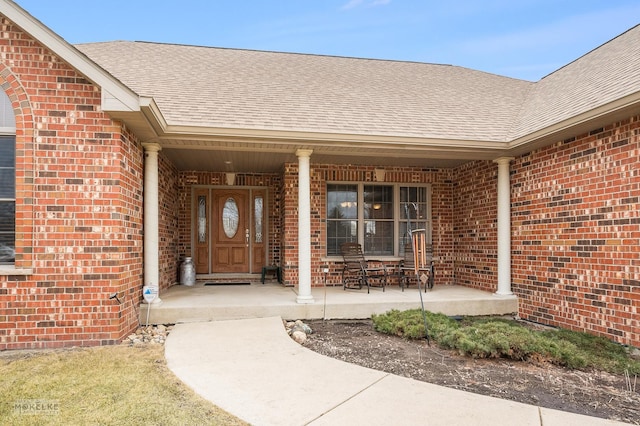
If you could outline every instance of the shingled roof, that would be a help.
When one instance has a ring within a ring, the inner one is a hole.
[[[271,130],[408,137],[483,142],[509,142],[633,94],[640,92],[640,25],[536,82],[518,80],[456,66],[421,63],[179,45],[121,41],[76,45],[78,49],[139,95],[154,98],[167,124],[236,129]]]
[[[80,45],[79,49],[137,93],[154,98],[168,123],[181,125],[359,134],[370,134],[484,141],[505,141],[511,126],[533,83],[499,76],[454,66],[406,62],[202,47],[123,41]]]

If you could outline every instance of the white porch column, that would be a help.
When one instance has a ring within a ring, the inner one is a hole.
[[[153,302],[153,304],[162,303],[159,294],[159,210],[158,205],[159,201],[158,176],[158,153],[161,149],[160,145],[156,143],[143,143],[145,153],[144,176],[144,210],[143,214],[144,220],[144,285],[154,287],[158,290],[158,296]]]
[[[512,295],[511,286],[511,225],[510,194],[510,162],[513,158],[507,157],[504,157],[494,160],[498,165],[497,200],[497,240],[498,257],[497,261],[498,273],[498,288],[495,294],[499,296],[505,296]]]
[[[298,274],[299,278],[297,303],[313,303],[314,301],[311,291],[311,237],[310,198],[310,158],[312,150],[301,149],[296,151],[299,169],[298,176],[299,180],[298,195]]]

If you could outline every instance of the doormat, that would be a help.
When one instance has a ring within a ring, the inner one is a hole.
[[[217,286],[236,285],[250,285],[250,283],[248,282],[206,282],[205,281],[204,286]]]

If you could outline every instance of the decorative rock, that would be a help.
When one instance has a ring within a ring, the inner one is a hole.
[[[299,327],[307,334],[312,334],[312,329],[306,324],[300,320],[296,320],[294,328]]]
[[[295,341],[300,344],[304,344],[307,339],[307,335],[312,334],[312,329],[306,324],[300,320],[294,322],[290,321],[286,322],[283,322],[287,332],[292,338]]]
[[[167,336],[171,330],[173,326],[158,325],[154,326],[140,327],[133,333],[123,340],[122,344],[133,346],[140,346],[146,344],[164,344]]]
[[[300,344],[304,344],[307,338],[307,334],[303,331],[297,330],[292,332],[291,336],[293,340]]]

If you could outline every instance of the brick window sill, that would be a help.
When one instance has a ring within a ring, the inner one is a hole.
[[[17,268],[13,265],[0,265],[0,276],[24,276],[33,274],[33,269],[21,268]]]

